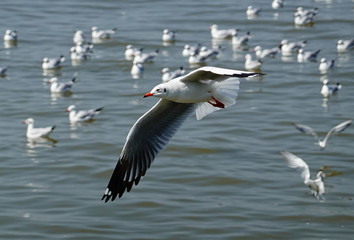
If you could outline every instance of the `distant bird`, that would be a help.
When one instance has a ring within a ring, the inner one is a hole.
[[[298,50],[302,48],[306,45],[306,41],[290,42],[286,39],[283,39],[280,44],[279,47],[283,55],[289,55],[293,53],[298,51]]]
[[[319,66],[319,71],[320,69],[321,73],[325,73],[329,70],[333,68],[335,63],[335,60],[328,61],[326,58],[321,58]]]
[[[273,57],[275,57],[280,50],[278,47],[276,47],[269,49],[262,49],[261,46],[256,46],[253,50],[258,58]]]
[[[163,30],[162,41],[168,42],[172,42],[176,40],[176,35],[175,31],[171,31],[167,29],[165,29]]]
[[[261,12],[262,9],[260,8],[256,8],[250,5],[249,7],[248,5],[246,12],[247,16],[252,17],[256,16],[257,15]]]
[[[260,60],[254,60],[252,59],[252,55],[250,54],[246,54],[245,57],[245,69],[251,71],[255,71],[260,70],[261,64],[262,66],[262,61]]]
[[[144,63],[140,62],[133,62],[131,70],[131,75],[132,73],[133,77],[139,78],[138,77],[143,74],[144,70]]]
[[[194,65],[201,65],[205,64],[207,59],[208,59],[209,56],[202,56],[197,53],[199,52],[194,52],[192,53],[191,53],[188,59],[189,64]]]
[[[273,9],[276,9],[284,7],[284,1],[282,0],[273,0],[272,5],[271,5]]]
[[[58,82],[58,78],[56,77],[52,77],[48,82],[50,85],[51,83],[50,91],[54,93],[65,93],[70,92],[72,87],[75,82],[76,78],[74,77],[71,81],[60,83]]]
[[[115,28],[107,30],[98,30],[98,27],[94,26],[92,28],[91,26],[91,31],[92,39],[96,39],[103,40],[111,39],[113,34],[115,33],[117,29]]]
[[[91,58],[91,54],[89,53],[78,53],[75,47],[72,47],[70,50],[70,56],[71,60],[87,60]]]
[[[235,45],[239,46],[242,45],[247,45],[249,41],[252,36],[251,36],[250,32],[248,32],[244,35],[240,36],[238,36],[238,33],[234,34],[232,38],[232,44]]]
[[[322,85],[321,91],[320,91],[323,96],[323,97],[327,98],[331,96],[332,95],[336,95],[342,87],[343,86],[339,83],[334,84],[336,85],[329,85],[329,83],[327,79],[326,78],[323,82],[323,87]]]
[[[300,62],[311,61],[316,61],[317,57],[321,50],[311,51],[304,51],[301,47],[298,51],[297,59],[299,63]]]
[[[337,51],[340,52],[345,52],[349,50],[354,49],[354,38],[347,40],[338,40],[337,43]]]
[[[69,120],[74,123],[77,122],[82,122],[91,120],[103,110],[103,107],[95,109],[85,110],[83,110],[76,112],[76,108],[75,105],[70,105],[66,110],[66,112],[69,112]]]
[[[313,195],[316,199],[320,200],[324,200],[323,194],[325,193],[324,181],[325,175],[321,170],[317,172],[316,177],[314,180],[310,179],[310,170],[308,165],[304,160],[293,154],[289,152],[283,151],[281,152],[280,152],[283,158],[286,162],[288,166],[289,167],[298,169],[301,173],[301,177],[303,180],[305,185],[306,185],[310,188]]]
[[[6,41],[17,41],[17,32],[18,31],[14,30],[7,29],[5,32],[3,40]]]
[[[220,47],[219,45],[219,48],[208,49],[206,46],[202,46],[199,51],[198,54],[199,55],[202,57],[207,57],[205,58],[212,57],[217,57],[217,56],[220,52],[221,45]]]
[[[91,43],[78,43],[78,44],[74,46],[76,52],[80,54],[89,54],[93,53],[93,49],[94,45]]]
[[[0,76],[3,76],[1,77],[5,76],[8,68],[6,66],[2,66],[1,68],[0,66]]]
[[[42,67],[44,69],[57,69],[61,67],[61,62],[62,64],[65,60],[65,58],[62,54],[59,58],[46,58],[48,57],[43,58]]]
[[[184,68],[181,66],[180,68],[174,71],[170,71],[170,69],[166,67],[161,70],[162,78],[162,82],[167,82],[175,78],[182,76],[185,72]]]
[[[314,22],[314,16],[310,15],[305,15],[295,14],[294,17],[294,24],[297,26],[312,26]]]
[[[126,46],[125,53],[125,58],[128,60],[133,60],[134,58],[134,54],[135,56],[136,52],[141,51],[143,50],[140,48],[134,48],[133,45],[130,44]]]
[[[199,44],[192,46],[188,44],[187,43],[184,47],[183,51],[182,52],[182,56],[187,57],[188,57],[195,52],[199,52],[200,48],[201,48],[201,44]]]
[[[76,31],[75,32],[73,37],[73,41],[75,45],[84,44],[86,44],[86,38],[82,30],[78,30]]]
[[[295,15],[308,16],[315,16],[318,12],[318,8],[314,8],[312,9],[306,10],[302,7],[298,7],[296,10]]]
[[[327,133],[326,137],[322,140],[320,140],[317,133],[310,127],[305,125],[294,123],[292,123],[296,129],[308,135],[312,135],[318,143],[319,146],[321,150],[324,150],[327,144],[328,139],[334,134],[340,133],[341,132],[351,125],[352,121],[353,120],[348,120],[339,124],[334,127]]]
[[[22,124],[26,124],[28,125],[26,133],[26,137],[30,139],[34,139],[39,138],[48,137],[50,133],[54,130],[56,126],[52,126],[43,128],[34,128],[34,122],[33,118],[28,118],[22,122],[24,123]]]
[[[226,39],[230,38],[237,33],[237,29],[218,29],[218,25],[214,24],[209,27],[209,28],[211,32],[211,35],[213,39]]]
[[[212,67],[202,67],[182,76],[165,83],[161,83],[156,86],[149,92],[144,95],[144,98],[149,97],[156,97],[160,99],[157,104],[140,117],[130,130],[116,166],[110,179],[102,198],[106,202],[111,199],[112,201],[123,195],[125,191],[130,191],[134,184],[137,185],[148,169],[160,151],[164,148],[186,119],[195,111],[198,120],[211,113],[218,110],[229,107],[236,103],[236,99],[239,88],[239,78],[244,77],[259,76],[260,74],[228,69]]]
[[[154,52],[147,53],[143,53],[143,49],[139,49],[141,50],[135,52],[133,62],[146,63],[153,62],[156,56],[158,55],[159,51],[157,48]]]

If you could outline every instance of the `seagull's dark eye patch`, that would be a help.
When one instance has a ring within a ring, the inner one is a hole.
[[[165,87],[164,90],[165,93],[167,91]]]

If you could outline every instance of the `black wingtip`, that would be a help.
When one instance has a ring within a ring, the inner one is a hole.
[[[102,111],[104,108],[105,107],[102,107],[97,109],[94,111],[98,112]]]

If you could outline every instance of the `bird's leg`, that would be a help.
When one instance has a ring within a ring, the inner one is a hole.
[[[216,107],[223,108],[226,106],[224,104],[216,99],[212,96],[212,98],[215,102],[215,103],[208,101],[208,104],[209,102],[212,106]]]

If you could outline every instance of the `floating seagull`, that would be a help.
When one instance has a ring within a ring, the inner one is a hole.
[[[94,26],[91,29],[91,31],[92,39],[96,39],[103,40],[111,39],[112,35],[116,32],[117,29],[115,28],[107,30],[98,30],[98,27]]]
[[[317,172],[316,177],[314,180],[310,179],[310,171],[308,165],[304,160],[289,152],[283,151],[281,152],[280,152],[283,158],[286,162],[289,167],[298,169],[301,173],[301,177],[303,180],[305,185],[306,185],[310,188],[313,195],[315,197],[319,200],[324,200],[323,194],[325,193],[324,181],[325,175],[321,170]]]
[[[189,64],[194,65],[201,65],[205,64],[208,57],[209,56],[202,56],[197,53],[199,52],[195,52],[191,53],[191,54],[188,59]]]
[[[11,42],[17,41],[17,32],[18,31],[14,30],[7,29],[5,32],[3,40],[6,41],[13,41]]]
[[[275,57],[278,52],[280,51],[278,47],[276,47],[269,49],[262,49],[261,46],[256,46],[253,51],[254,51],[257,57],[260,58],[271,57]]]
[[[71,60],[86,60],[91,58],[91,54],[89,53],[81,53],[77,52],[76,47],[72,47],[70,50],[70,56]]]
[[[323,96],[323,97],[327,98],[331,95],[336,95],[342,87],[343,86],[339,83],[334,84],[336,85],[329,85],[329,83],[327,79],[326,78],[323,82],[323,87],[322,85],[321,91],[320,91]]]
[[[157,49],[156,48],[155,52],[147,53],[142,53],[143,49],[139,49],[141,50],[135,52],[133,62],[137,62],[144,63],[153,62],[155,58],[158,54],[159,50]]]
[[[26,124],[28,125],[26,135],[26,137],[31,139],[48,137],[51,132],[55,129],[55,126],[53,126],[42,128],[34,128],[34,122],[33,118],[28,118],[22,122],[24,123],[22,124]]]
[[[247,16],[252,17],[256,16],[257,15],[261,12],[262,9],[260,8],[256,8],[250,5],[249,7],[248,5],[246,12]]]
[[[176,40],[176,36],[175,31],[171,31],[167,29],[165,29],[163,30],[162,41],[168,42],[172,42]]]
[[[296,10],[295,15],[308,16],[312,16],[312,17],[316,15],[318,12],[318,8],[308,9],[310,10],[304,10],[303,7],[298,7]]]
[[[299,63],[300,62],[311,61],[316,61],[317,57],[321,50],[311,51],[304,51],[301,47],[298,51],[297,59]]]
[[[76,78],[75,77],[70,81],[63,83],[58,83],[58,79],[57,77],[53,77],[47,82],[51,84],[50,91],[54,93],[63,93],[70,92],[71,88],[75,82]]]
[[[66,112],[69,112],[69,118],[70,122],[82,122],[86,121],[93,120],[94,116],[98,115],[103,109],[103,107],[95,109],[86,110],[82,110],[77,112],[74,110],[76,109],[75,105],[70,105],[66,110]]]
[[[305,125],[294,123],[292,123],[298,130],[306,134],[311,135],[314,137],[320,147],[321,150],[324,150],[326,146],[328,140],[331,135],[339,133],[343,131],[352,124],[352,120],[348,120],[339,124],[334,127],[327,133],[326,137],[322,140],[319,139],[318,135],[312,128]]]
[[[138,78],[143,74],[144,70],[144,63],[140,62],[133,62],[131,70],[131,74],[132,74],[134,78]]]
[[[216,57],[220,52],[220,50],[221,46],[218,47],[218,49],[209,49],[205,46],[202,46],[199,51],[198,55],[200,55],[202,57],[207,57],[205,58],[212,57]]]
[[[86,54],[93,53],[93,49],[94,45],[91,43],[80,43],[78,44],[74,47],[76,52],[80,54]]]
[[[340,52],[345,52],[349,50],[354,48],[354,38],[347,40],[338,40],[337,43],[337,51]]]
[[[244,35],[240,36],[239,37],[237,33],[233,35],[232,40],[232,44],[238,46],[243,45],[247,45],[249,41],[249,40],[252,36],[251,37],[250,32],[248,32]]]
[[[293,42],[289,42],[287,39],[283,39],[280,44],[279,47],[283,55],[289,55],[293,53],[298,51],[298,50],[302,48],[306,45],[306,41]]]
[[[252,59],[252,55],[250,54],[246,54],[245,57],[245,68],[246,70],[255,71],[259,71],[262,64],[262,61],[260,60],[254,60]]]
[[[182,52],[182,56],[188,57],[195,52],[199,52],[199,51],[201,47],[201,45],[200,44],[193,46],[192,46],[188,44],[187,43],[184,47],[183,51]]]
[[[297,26],[312,26],[313,24],[314,16],[310,15],[306,15],[294,14],[294,24]]]
[[[121,197],[126,189],[129,193],[134,183],[137,185],[141,177],[145,175],[146,171],[150,166],[152,162],[157,155],[165,146],[190,114],[195,110],[196,114],[198,120],[215,111],[233,105],[237,96],[239,87],[239,78],[244,77],[257,76],[262,74],[220,68],[212,67],[203,67],[189,73],[189,74],[176,78],[166,83],[162,83],[153,88],[150,92],[146,93],[143,97],[148,97],[153,96],[161,98],[155,106],[138,119],[129,132],[117,164],[102,198],[106,202],[110,199],[113,201],[117,196]]]
[[[78,30],[76,31],[75,32],[73,37],[73,41],[75,45],[84,44],[86,43],[86,38],[82,30]]]
[[[44,69],[57,69],[61,67],[61,63],[63,63],[65,59],[63,55],[62,55],[58,58],[46,58],[48,57],[43,58],[42,67]]]
[[[185,72],[185,71],[182,66],[180,68],[174,71],[170,71],[170,69],[166,67],[161,70],[162,78],[162,82],[167,82],[175,78],[182,76]]]
[[[328,61],[326,58],[321,58],[320,62],[319,69],[321,72],[322,73],[328,73],[326,72],[334,67],[335,60]]]
[[[282,0],[273,0],[272,5],[271,5],[273,9],[276,9],[284,7],[284,1]]]
[[[214,24],[209,27],[209,30],[210,28],[212,38],[217,39],[226,39],[230,38],[237,33],[237,29],[218,29],[218,25]]]
[[[134,54],[135,56],[136,52],[141,51],[143,50],[140,48],[134,48],[133,45],[130,44],[126,46],[125,53],[125,58],[128,60],[133,60],[134,58]]]

